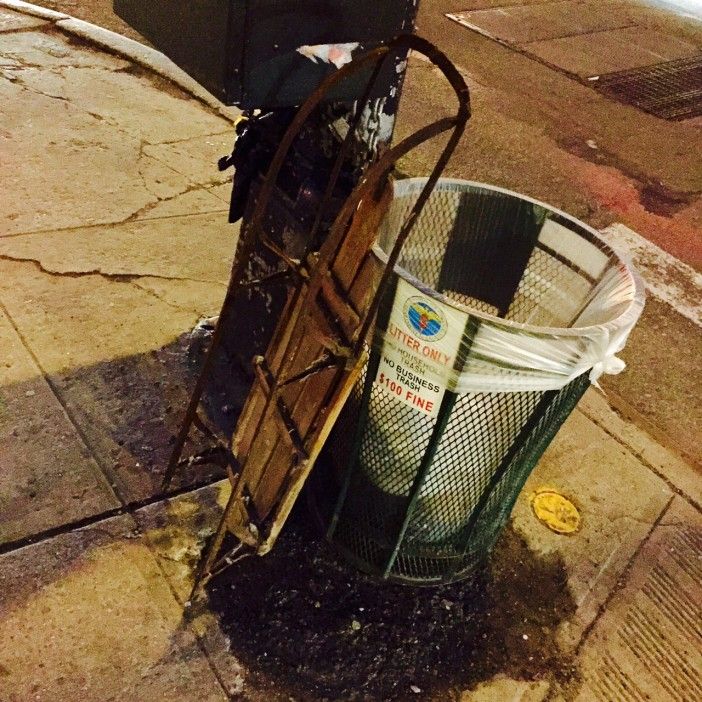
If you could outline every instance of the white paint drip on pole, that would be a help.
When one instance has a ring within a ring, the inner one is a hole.
[[[702,275],[689,266],[644,238],[623,224],[616,223],[601,231],[602,238],[616,250],[630,259],[645,281],[648,292],[671,306],[679,313],[697,325],[702,327]]]

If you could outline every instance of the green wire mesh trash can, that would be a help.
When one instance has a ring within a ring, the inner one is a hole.
[[[317,471],[311,492],[315,511],[323,521],[328,537],[347,559],[366,572],[393,580],[422,584],[448,582],[469,576],[490,552],[530,472],[589,385],[603,373],[619,373],[625,365],[617,356],[643,309],[644,293],[639,277],[590,228],[558,210],[516,193],[479,183],[442,178],[431,195],[405,245],[381,305],[367,365],[328,442],[323,470]],[[410,179],[396,182],[393,202],[382,226],[374,252],[380,267],[426,180]]]

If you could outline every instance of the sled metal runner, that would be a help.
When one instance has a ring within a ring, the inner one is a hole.
[[[228,289],[204,366],[193,393],[164,478],[164,488],[169,485],[182,461],[183,446],[193,425],[215,441],[233,487],[215,536],[208,546],[196,574],[193,595],[212,576],[249,553],[263,555],[272,548],[344,404],[367,362],[366,345],[381,298],[403,245],[460,138],[470,115],[468,87],[456,69],[436,47],[415,35],[402,35],[383,46],[359,57],[324,81],[298,112],[280,144],[258,196],[250,222],[243,231]],[[319,250],[307,252],[300,260],[293,260],[267,236],[263,224],[274,187],[291,145],[309,117],[336,84],[371,66],[370,79],[341,146],[308,241],[314,240],[376,80],[385,62],[408,50],[417,51],[438,67],[455,91],[458,104],[455,115],[432,122],[383,153],[367,171],[349,198],[345,201]],[[290,285],[287,302],[265,355],[253,358],[254,380],[231,443],[215,436],[197,411],[233,300],[244,285],[246,262],[261,244],[279,257]],[[384,269],[370,253],[378,228],[392,197],[391,173],[397,161],[419,145],[444,133],[449,136],[418,200],[403,222],[395,244]],[[237,545],[225,554],[220,553],[227,531],[236,537]]]

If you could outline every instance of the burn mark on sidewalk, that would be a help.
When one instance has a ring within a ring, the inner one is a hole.
[[[209,587],[210,605],[219,615],[221,628],[231,641],[231,652],[253,673],[248,682],[251,699],[284,700],[356,700],[459,699],[460,692],[500,672],[517,679],[546,678],[566,682],[574,676],[573,662],[559,653],[554,637],[557,624],[575,610],[568,591],[564,566],[558,559],[537,558],[511,529],[502,536],[487,571],[473,581],[436,588],[415,588],[373,581],[339,562],[310,527],[304,510],[299,508],[274,552],[263,558],[251,558],[220,575]]]

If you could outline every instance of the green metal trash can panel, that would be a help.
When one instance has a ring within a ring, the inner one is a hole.
[[[368,365],[335,429],[337,449],[325,494],[314,499],[328,521],[328,536],[350,560],[371,574],[424,585],[466,577],[485,559],[503,527],[531,470],[589,385],[603,372],[617,372],[622,363],[616,357],[643,308],[642,283],[592,229],[563,213],[518,194],[480,184],[446,179],[438,182],[405,245],[379,311]],[[425,181],[414,179],[396,184],[395,198],[379,233],[377,255],[380,266]]]

